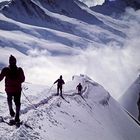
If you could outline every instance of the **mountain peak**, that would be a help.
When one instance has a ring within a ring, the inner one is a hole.
[[[116,18],[117,17],[124,12],[127,7],[131,7],[135,9],[135,10],[140,9],[140,2],[136,0],[116,0],[112,1],[108,0],[104,0],[106,1],[102,4],[104,5],[98,5],[94,7],[90,8],[93,10],[100,13],[108,15],[113,15],[114,17],[114,14]]]
[[[45,19],[45,18],[47,19],[48,17],[43,10],[43,9],[36,4],[35,1],[31,0],[13,0],[9,2],[7,6],[6,4],[2,9],[3,10],[1,10],[3,14],[4,14],[8,17],[10,17],[17,20],[17,19],[21,19],[19,20],[24,21],[27,17],[29,21],[30,17],[32,20],[32,18],[37,19]]]

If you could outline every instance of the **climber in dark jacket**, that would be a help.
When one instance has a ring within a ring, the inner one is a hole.
[[[83,88],[81,84],[82,83],[79,83],[76,88],[78,90],[78,94],[82,95],[81,94]]]
[[[17,67],[16,63],[16,59],[15,57],[11,55],[9,58],[9,66],[2,69],[1,73],[0,74],[0,81],[4,79],[5,77],[5,90],[7,94],[7,99],[9,110],[11,117],[15,117],[15,122],[20,122],[19,116],[20,114],[20,108],[21,104],[20,100],[21,96],[21,92],[22,88],[21,85],[25,80],[24,72],[23,72],[22,68],[18,67]],[[12,105],[12,101],[14,98],[14,102],[16,107],[16,115],[15,112],[13,109]]]
[[[64,79],[63,81],[62,76],[61,74],[60,78],[55,81],[54,84],[57,83],[57,95],[59,95],[59,90],[60,92],[60,96],[62,96],[62,92],[63,84],[65,84]]]

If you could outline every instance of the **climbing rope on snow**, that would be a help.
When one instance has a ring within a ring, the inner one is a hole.
[[[24,91],[22,89],[22,92],[24,96],[26,99],[34,109],[40,112],[41,112],[41,111],[37,109],[37,108],[29,99],[26,95]],[[53,84],[48,91],[47,94],[49,94],[51,90],[52,89],[54,84]],[[25,86],[23,89],[27,90],[26,89]]]
[[[23,94],[26,99],[35,110],[39,110],[37,108],[29,99],[25,94],[22,90],[22,92]]]

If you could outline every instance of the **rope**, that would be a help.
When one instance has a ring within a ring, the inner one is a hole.
[[[26,99],[35,110],[38,110],[34,104],[30,101],[23,91],[22,92],[23,94]]]
[[[37,108],[29,99],[25,94],[22,89],[22,92],[24,96],[26,99],[34,109],[40,112],[41,112],[41,111],[37,109]],[[54,84],[53,84],[49,90],[48,90],[47,94],[49,94]]]
[[[54,85],[54,83],[48,91],[47,94],[49,94],[52,89]]]

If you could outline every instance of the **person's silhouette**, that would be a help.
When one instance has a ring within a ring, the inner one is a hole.
[[[60,75],[60,78],[55,81],[54,84],[57,83],[57,95],[59,95],[59,90],[60,92],[60,96],[62,96],[62,92],[63,84],[65,84],[64,80],[62,79],[62,75]]]
[[[11,117],[15,117],[15,122],[20,122],[19,116],[20,114],[20,108],[21,104],[20,100],[21,96],[21,89],[22,91],[21,85],[23,81],[24,83],[25,79],[24,73],[22,69],[23,68],[17,67],[16,63],[16,59],[15,57],[11,55],[9,58],[9,66],[2,69],[1,73],[0,74],[0,81],[4,79],[2,78],[5,78],[5,90],[7,94],[7,99],[9,110]],[[12,102],[13,99],[16,107],[16,115],[13,109]]]
[[[79,83],[76,88],[78,90],[78,94],[81,95],[83,87],[82,87],[81,83]]]

